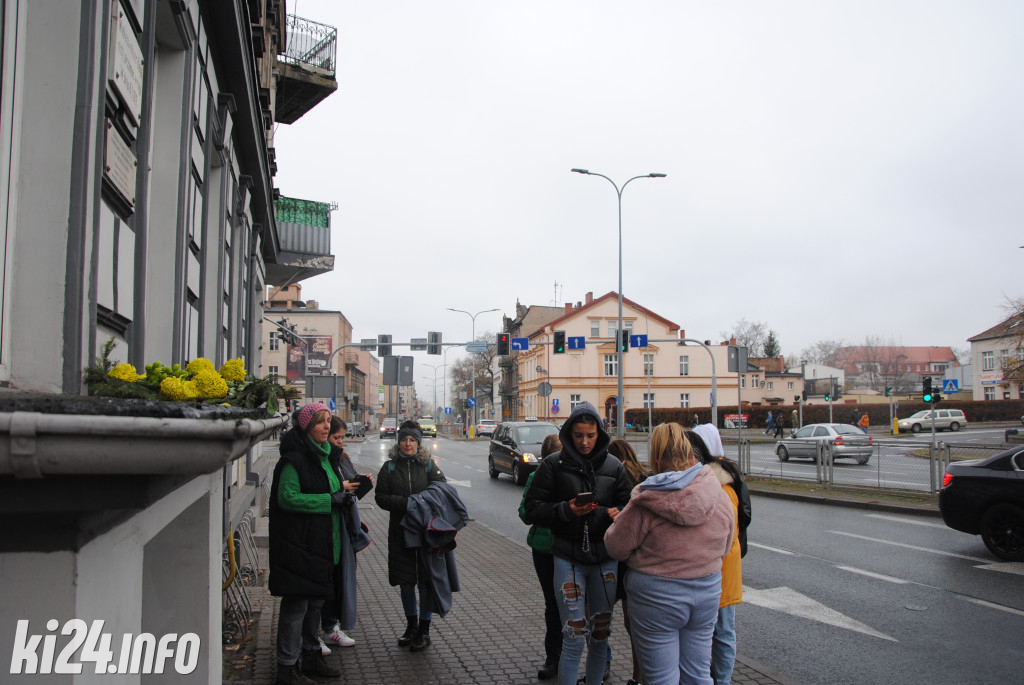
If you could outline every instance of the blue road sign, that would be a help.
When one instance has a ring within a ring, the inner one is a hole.
[[[329,407],[332,412],[335,411],[336,407],[336,398],[332,397],[329,402]]]
[[[472,407],[476,405],[476,399],[471,397],[467,399],[467,406]]]
[[[954,394],[959,392],[959,381],[956,379],[945,379],[943,381],[942,392],[948,394]]]
[[[630,335],[630,346],[634,348],[644,348],[648,347],[648,336],[645,334],[639,335]]]
[[[559,405],[559,401],[557,398],[553,398],[552,401],[553,405],[555,406]]]
[[[445,407],[444,413],[447,414],[451,414],[452,412],[452,408],[450,407]]]
[[[585,336],[576,336],[574,337],[568,337],[568,348],[571,350],[581,349],[585,349]]]
[[[517,338],[511,338],[511,349],[519,351],[525,351],[529,349],[529,339],[524,337]]]

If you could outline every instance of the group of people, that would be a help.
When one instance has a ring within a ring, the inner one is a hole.
[[[356,554],[372,542],[359,517],[357,501],[374,488],[376,504],[390,513],[388,535],[388,568],[390,585],[398,586],[406,620],[405,632],[398,638],[398,645],[419,652],[429,645],[432,614],[444,615],[451,606],[451,593],[459,589],[453,553],[455,533],[467,523],[469,514],[422,443],[422,432],[415,420],[402,423],[397,432],[397,440],[375,480],[372,474],[358,474],[343,446],[347,425],[320,402],[308,404],[293,414],[291,428],[281,436],[280,458],[274,472],[269,505],[270,527],[270,593],[280,597],[277,648],[277,685],[309,685],[319,679],[340,677],[341,671],[325,659],[333,646],[348,647],[356,643],[347,633],[356,623]]]
[[[764,434],[773,436],[777,438],[784,435],[785,430],[784,421],[784,413],[780,411],[773,412],[769,411],[766,418],[766,426]]]
[[[545,601],[545,662],[538,672],[538,679],[557,678],[559,685],[576,685],[585,649],[584,681],[595,685],[605,678],[611,656],[609,642],[614,604],[620,600],[632,650],[633,674],[627,684],[730,683],[735,657],[735,607],[742,599],[740,532],[750,520],[749,499],[736,466],[725,458],[717,428],[701,424],[689,431],[674,422],[655,427],[650,438],[649,469],[642,466],[628,443],[610,438],[596,409],[586,401],[576,406],[556,436],[543,443],[542,461],[527,482],[520,507],[520,519],[532,526],[527,536]]]

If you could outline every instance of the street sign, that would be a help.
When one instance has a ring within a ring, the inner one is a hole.
[[[959,392],[959,383],[958,379],[943,379],[943,393],[950,394],[954,394]]]
[[[476,405],[476,399],[471,397],[467,399],[467,406],[472,407]]]
[[[335,397],[331,397],[329,401],[329,407],[332,412],[334,412],[336,408],[336,399]]]
[[[361,339],[360,342],[360,347],[359,345],[361,351],[376,351],[377,347],[377,339]]]
[[[488,343],[483,341],[473,341],[465,343],[465,348],[467,352],[474,353],[485,353],[488,347]]]
[[[635,335],[630,335],[630,346],[634,348],[644,348],[648,347],[648,336],[645,334],[639,334]]]
[[[444,412],[446,414],[451,414],[452,412],[452,408],[450,407],[445,407]]]
[[[571,350],[581,349],[585,349],[585,336],[572,336],[568,338],[568,348]]]
[[[529,349],[529,339],[524,337],[518,338],[511,338],[511,349],[519,351],[525,351]]]
[[[544,381],[544,382],[539,383],[537,391],[540,396],[545,397],[550,395],[552,391],[552,385],[548,382]]]
[[[551,409],[552,413],[553,413],[557,414],[560,410],[560,406],[556,403],[552,405]]]
[[[410,338],[410,351],[426,351],[428,342],[426,338]]]
[[[557,398],[553,398],[552,403],[557,406],[558,404],[559,406],[559,401]]]

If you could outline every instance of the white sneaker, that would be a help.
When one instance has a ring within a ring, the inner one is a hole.
[[[331,654],[331,650],[325,643],[323,639],[319,639],[319,644],[321,653],[324,657]]]
[[[336,626],[329,632],[325,634],[325,639],[332,644],[341,647],[350,647],[355,644],[355,640],[348,636],[342,631],[338,625],[334,625]]]

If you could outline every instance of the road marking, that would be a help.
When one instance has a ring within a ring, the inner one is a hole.
[[[1024,563],[1020,562],[995,562],[977,566],[976,568],[983,570],[988,570],[1002,572],[1017,575],[1024,575]]]
[[[794,555],[794,553],[790,551],[778,548],[768,546],[752,542],[748,542],[748,547],[753,547],[786,555]]]
[[[472,483],[467,480],[460,480],[449,478],[445,480],[450,484],[460,487],[468,487],[466,488],[472,487]]]
[[[875,538],[853,534],[841,531],[826,531],[833,534],[846,536],[873,542],[906,548],[929,553],[963,559],[988,564],[989,560],[963,555],[936,550],[918,546]]]
[[[909,524],[914,525],[930,527],[942,529],[949,529],[946,525],[923,520],[918,520],[902,517],[880,514],[865,514],[869,517]]]
[[[896,584],[905,584],[910,581],[889,576],[847,566],[836,566],[836,568],[858,574]]]
[[[787,587],[781,587],[764,590],[757,590],[743,586],[743,602],[748,603],[800,617],[895,642],[898,640],[875,630]]]
[[[1024,616],[1024,611],[1002,605],[989,602],[979,599],[960,595],[960,598],[966,601],[985,607],[992,608],[1017,615]]]

